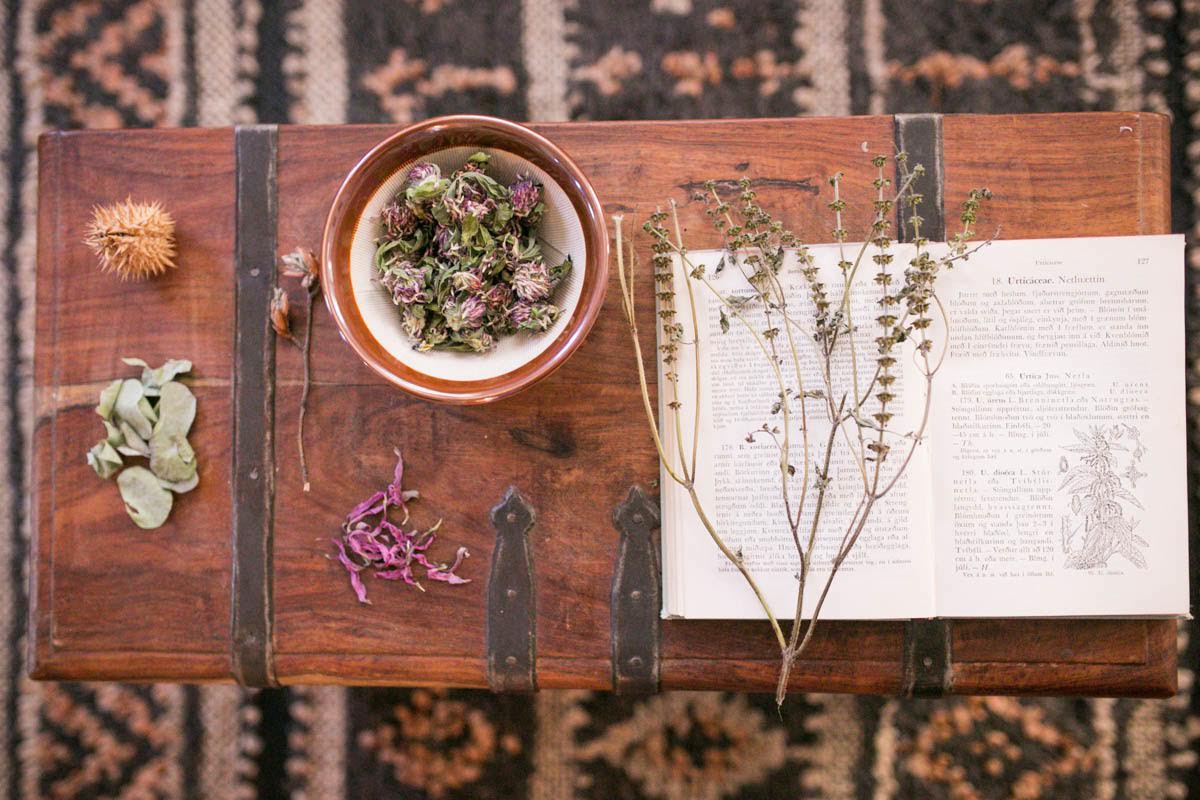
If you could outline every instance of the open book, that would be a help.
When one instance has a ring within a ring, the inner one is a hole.
[[[821,617],[851,619],[995,616],[1147,616],[1188,614],[1185,434],[1183,236],[1125,237],[995,241],[939,277],[938,294],[948,313],[950,330],[935,322],[933,361],[946,354],[933,382],[928,421],[922,426],[927,384],[909,343],[898,347],[893,454],[884,462],[893,472],[910,448],[914,455],[892,489],[875,504],[864,532],[834,580]],[[783,510],[779,448],[770,435],[750,435],[765,423],[778,427],[778,383],[771,365],[744,326],[734,319],[723,334],[720,296],[749,293],[745,278],[737,268],[717,270],[721,251],[692,252],[718,294],[695,284],[699,326],[692,332],[682,272],[676,269],[678,320],[701,349],[696,494],[717,532],[743,559],[779,619],[794,616],[799,559]],[[688,493],[662,473],[664,616],[694,618],[762,618],[763,612],[745,582],[704,529]],[[808,616],[863,489],[860,467],[843,440],[835,447],[826,502],[804,608]],[[677,416],[688,459],[696,405],[688,402],[697,380],[690,345],[683,345],[677,363],[682,406],[675,411],[659,365],[660,407],[668,450],[678,452]],[[878,290],[864,268],[852,302],[860,367],[874,371]],[[810,327],[811,303],[792,254],[781,272],[793,316]],[[820,400],[806,400],[811,460],[822,458],[830,423]],[[837,247],[811,247],[835,303],[842,297]],[[797,335],[799,357],[808,376],[819,375],[813,338]],[[913,256],[911,245],[893,245],[893,272],[900,274]],[[799,494],[800,453],[793,424],[793,503]],[[852,387],[845,360],[836,364],[834,386]],[[790,351],[783,366],[785,383],[797,389]],[[761,311],[746,314],[762,330]],[[813,514],[811,490],[804,520]]]

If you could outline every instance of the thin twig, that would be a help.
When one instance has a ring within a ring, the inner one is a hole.
[[[304,442],[305,421],[307,405],[311,384],[310,374],[311,360],[311,345],[313,333],[313,316],[315,295],[319,292],[319,284],[314,284],[314,288],[309,288],[307,295],[305,333],[304,342],[302,350],[303,364],[303,386],[299,412],[297,438],[301,474],[303,487],[303,491],[308,492],[311,487],[308,471]]]

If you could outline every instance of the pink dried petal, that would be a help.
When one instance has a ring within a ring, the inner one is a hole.
[[[397,461],[392,482],[382,491],[376,492],[353,509],[344,522],[342,538],[333,540],[338,549],[339,559],[350,575],[351,583],[360,602],[369,603],[360,572],[371,569],[378,579],[399,580],[422,589],[413,572],[414,561],[424,567],[429,579],[454,584],[471,582],[454,573],[469,554],[465,548],[460,548],[452,565],[446,566],[430,561],[425,553],[433,543],[440,523],[424,531],[408,531],[388,520],[388,507],[393,506],[403,509],[406,522],[408,516],[407,503],[418,496],[416,490],[403,490],[403,459],[397,449]]]
[[[345,537],[344,541],[351,551],[369,563],[382,559],[385,547],[380,543],[367,531],[355,531]]]
[[[386,499],[390,504],[398,507],[407,514],[407,501],[415,498],[418,493],[414,490],[403,491],[402,485],[404,466],[403,458],[398,448],[395,452],[397,456],[397,463],[395,468],[393,481],[386,488]]]
[[[453,564],[447,567],[430,562],[426,556],[420,553],[415,553],[413,558],[427,569],[427,578],[454,584],[470,583],[470,580],[458,576],[455,572],[460,566],[465,558],[469,557],[469,551],[464,547],[459,547]]]
[[[412,573],[410,566],[406,565],[393,569],[385,570],[377,570],[374,577],[387,580],[401,580],[410,585],[416,585],[417,583]]]
[[[349,573],[351,585],[355,592],[360,603],[367,604],[371,602],[367,599],[365,586],[362,581],[359,572],[363,568],[353,563],[346,553],[345,548],[341,540],[334,538],[333,542],[337,548],[339,553],[339,560]]]
[[[431,580],[440,581],[456,585],[470,583],[470,579],[463,578],[455,574],[438,570],[431,570],[427,572],[426,577]]]
[[[351,525],[357,522],[366,516],[377,513],[386,512],[387,498],[384,492],[376,492],[370,497],[362,502],[351,511],[347,517],[347,525]]]

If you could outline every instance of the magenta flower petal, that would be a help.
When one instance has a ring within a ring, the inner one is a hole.
[[[347,516],[347,525],[351,525],[354,523],[371,514],[379,513],[385,509],[386,505],[386,496],[384,492],[380,491],[375,493],[355,507]]]
[[[360,603],[367,604],[371,602],[367,599],[365,586],[362,581],[359,573],[362,568],[352,562],[348,556],[342,541],[334,538],[333,542],[338,549],[339,553],[339,560],[349,573],[351,585],[355,592]]]
[[[457,576],[456,571],[469,554],[465,547],[458,548],[454,562],[447,566],[430,560],[425,553],[435,541],[437,526],[424,531],[408,531],[388,520],[388,507],[396,507],[404,511],[407,520],[407,503],[417,497],[417,491],[403,489],[403,459],[397,450],[397,461],[392,482],[357,505],[346,518],[341,538],[332,540],[337,548],[339,560],[349,574],[352,587],[361,603],[369,603],[361,573],[368,570],[373,571],[376,578],[387,580],[400,580],[410,585],[420,585],[413,571],[415,564],[424,568],[428,579],[453,584],[468,583],[468,579]]]

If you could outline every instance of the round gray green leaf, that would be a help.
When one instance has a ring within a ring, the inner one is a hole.
[[[161,486],[156,477],[148,470],[138,465],[125,469],[117,478],[117,483],[128,514],[137,526],[144,529],[158,528],[165,522],[170,512],[173,502],[173,495]]]

